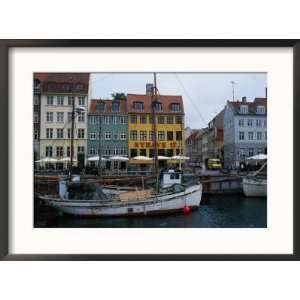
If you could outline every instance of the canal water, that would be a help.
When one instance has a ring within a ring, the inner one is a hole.
[[[119,217],[93,218],[73,216],[66,215],[62,215],[53,209],[46,207],[35,206],[34,226],[37,228],[131,228],[263,228],[267,227],[267,198],[248,198],[241,195],[223,195],[215,196],[203,196],[199,209],[191,212],[189,215],[184,215],[182,211],[174,214],[154,216],[124,217]]]

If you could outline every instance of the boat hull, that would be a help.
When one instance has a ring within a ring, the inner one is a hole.
[[[188,187],[185,192],[182,192],[174,194],[159,195],[158,197],[154,197],[132,201],[108,201],[86,200],[70,200],[54,199],[50,197],[43,196],[41,198],[46,204],[55,208],[64,213],[73,215],[88,216],[124,216],[147,215],[170,213],[182,210],[186,205],[192,209],[196,209],[200,205],[202,194],[202,184],[190,187]]]
[[[267,197],[267,179],[245,178],[243,180],[243,189],[245,196],[250,197]]]

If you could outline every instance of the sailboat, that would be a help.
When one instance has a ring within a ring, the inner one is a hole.
[[[200,206],[202,195],[202,184],[198,182],[187,185],[183,185],[183,173],[181,169],[181,162],[179,170],[167,170],[159,173],[158,162],[158,154],[156,136],[155,106],[159,98],[156,85],[156,75],[154,72],[154,84],[152,94],[152,106],[154,137],[154,158],[156,178],[156,184],[155,188],[130,191],[122,190],[112,190],[104,187],[102,188],[93,183],[81,181],[79,176],[72,176],[72,160],[71,158],[70,179],[59,181],[59,196],[56,198],[51,195],[44,195],[39,197],[46,204],[55,208],[64,213],[69,214],[83,216],[123,216],[146,215],[169,213],[179,211],[187,213],[191,210],[196,209]],[[74,105],[73,107],[72,122],[74,122]],[[71,141],[73,144],[73,130],[71,136]],[[72,147],[71,148],[71,156],[73,154]]]

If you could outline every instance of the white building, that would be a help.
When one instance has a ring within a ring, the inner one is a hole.
[[[261,153],[267,153],[267,98],[255,98],[253,102],[247,102],[244,96],[242,101],[228,101],[225,107],[223,123],[224,129],[224,166],[227,168],[238,168],[241,163],[245,161],[245,158]]]
[[[71,127],[72,109],[73,101],[75,101],[75,108],[81,107],[85,110],[75,114],[74,143],[74,165],[76,165],[78,160],[86,163],[87,153],[87,116],[91,92],[90,75],[87,73],[48,73],[45,77],[41,85],[40,126],[40,158],[51,157],[57,159],[70,158],[71,150]],[[57,167],[66,167],[67,161],[63,164],[58,162]]]

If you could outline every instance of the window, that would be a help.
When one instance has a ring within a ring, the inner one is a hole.
[[[39,95],[34,95],[34,105],[39,105]]]
[[[133,101],[133,106],[134,110],[139,111],[143,111],[144,109],[144,103],[139,101],[135,101],[134,103]]]
[[[248,127],[252,127],[253,125],[253,120],[252,119],[248,119],[247,123],[248,125]]]
[[[259,132],[258,130],[257,135],[257,140],[262,140],[262,132]]]
[[[149,149],[149,157],[154,157],[154,149]]]
[[[78,146],[77,150],[79,154],[80,153],[85,153],[85,147],[83,146]]]
[[[118,140],[119,138],[118,132],[114,132],[113,134],[113,138],[114,140]]]
[[[158,131],[158,140],[160,141],[164,141],[165,139],[165,133],[162,131]]]
[[[81,112],[79,113],[78,114],[78,122],[85,122],[85,112]]]
[[[239,152],[239,155],[240,159],[243,159],[241,160],[245,159],[245,149],[243,149],[241,148]]]
[[[112,112],[119,112],[120,110],[120,102],[118,101],[113,101],[112,106]]]
[[[149,115],[149,120],[150,124],[154,124],[154,119],[152,115],[150,117]]]
[[[53,98],[55,97],[51,96],[47,96],[47,105],[53,105]]]
[[[173,155],[173,149],[167,149],[167,155],[168,157],[172,157]]]
[[[69,146],[67,146],[67,157],[70,157],[71,155],[71,147]]]
[[[172,141],[173,139],[173,131],[168,131],[167,134],[167,139],[168,141]]]
[[[56,149],[56,156],[58,157],[62,157],[63,155],[63,147],[61,146],[57,146]]]
[[[34,123],[38,123],[39,121],[39,113],[35,111],[34,114]]]
[[[178,103],[172,103],[171,106],[171,111],[174,112],[179,112],[180,110],[180,104]]]
[[[158,123],[160,124],[164,124],[164,116],[158,116]]]
[[[68,96],[68,105],[73,105],[74,101],[75,101],[75,97],[73,96]]]
[[[150,131],[149,133],[149,137],[150,141],[153,141],[154,139],[154,131]]]
[[[113,116],[113,124],[118,124],[119,120],[118,116]]]
[[[267,127],[267,120],[264,120],[264,127]]]
[[[146,153],[146,149],[140,149],[140,156],[146,156],[147,154]]]
[[[92,147],[89,148],[89,155],[96,155],[96,148],[92,146]]]
[[[131,123],[137,123],[137,116],[135,115],[131,115]]]
[[[176,139],[177,141],[181,141],[182,139],[182,131],[176,131]]]
[[[85,106],[85,96],[79,96],[79,106]]]
[[[104,124],[110,124],[110,117],[109,116],[105,116],[104,119]]]
[[[52,139],[53,137],[53,128],[46,128],[46,138],[48,139]]]
[[[84,139],[85,135],[85,131],[84,128],[79,128],[78,131],[78,138],[80,138]]]
[[[182,116],[176,116],[176,124],[182,124]]]
[[[64,122],[64,112],[57,112],[57,122],[62,123]]]
[[[245,132],[241,131],[239,133],[239,140],[244,140],[244,133]]]
[[[253,132],[248,132],[248,140],[253,140],[254,134]]]
[[[105,140],[110,140],[111,138],[111,132],[105,132],[104,137],[105,135]]]
[[[165,149],[158,149],[158,155],[161,156],[165,156]]]
[[[265,131],[265,140],[267,140],[267,131]]]
[[[249,153],[249,157],[253,156],[254,154],[254,149],[252,148],[250,148],[249,151],[248,155]]]
[[[240,127],[243,127],[244,125],[244,119],[239,119],[238,123]]]
[[[147,132],[145,131],[140,131],[140,140],[144,140],[143,141],[147,140]]]
[[[71,128],[69,128],[67,129],[68,139],[71,139]]]
[[[68,112],[68,122],[71,122],[72,120],[72,112]]]
[[[63,139],[63,128],[57,128],[57,139]]]
[[[64,105],[64,96],[57,96],[57,105],[62,106]]]
[[[52,157],[53,153],[52,150],[52,146],[46,146],[46,157]]]
[[[47,122],[53,122],[53,112],[47,112],[46,114],[46,118]]]
[[[161,103],[156,101],[154,104],[154,107],[155,111],[159,112],[162,111],[162,104]]]
[[[169,124],[173,124],[174,120],[173,116],[167,116],[167,123]]]
[[[241,105],[240,108],[240,113],[243,114],[247,114],[248,112],[248,105]]]
[[[34,139],[35,141],[39,139],[39,132],[40,131],[36,130],[34,132]]]
[[[105,104],[102,100],[101,102],[97,103],[96,108],[98,111],[103,112],[104,112],[105,108]]]
[[[140,123],[142,124],[146,124],[147,120],[147,119],[146,115],[141,115],[140,118]]]
[[[256,121],[256,127],[261,127],[262,125],[261,121],[262,120],[258,119]]]
[[[88,135],[90,135],[90,140],[96,140],[96,132],[92,132]]]
[[[134,130],[130,132],[130,139],[133,140],[137,140],[137,132],[138,131]]]
[[[120,124],[127,124],[127,117],[125,116],[120,116],[120,121],[119,119]]]
[[[265,114],[265,107],[260,105],[258,105],[256,110],[257,114]]]
[[[130,157],[136,157],[137,155],[137,149],[130,149]]]
[[[121,132],[120,135],[120,139],[122,140],[126,140],[127,136],[125,132]]]

